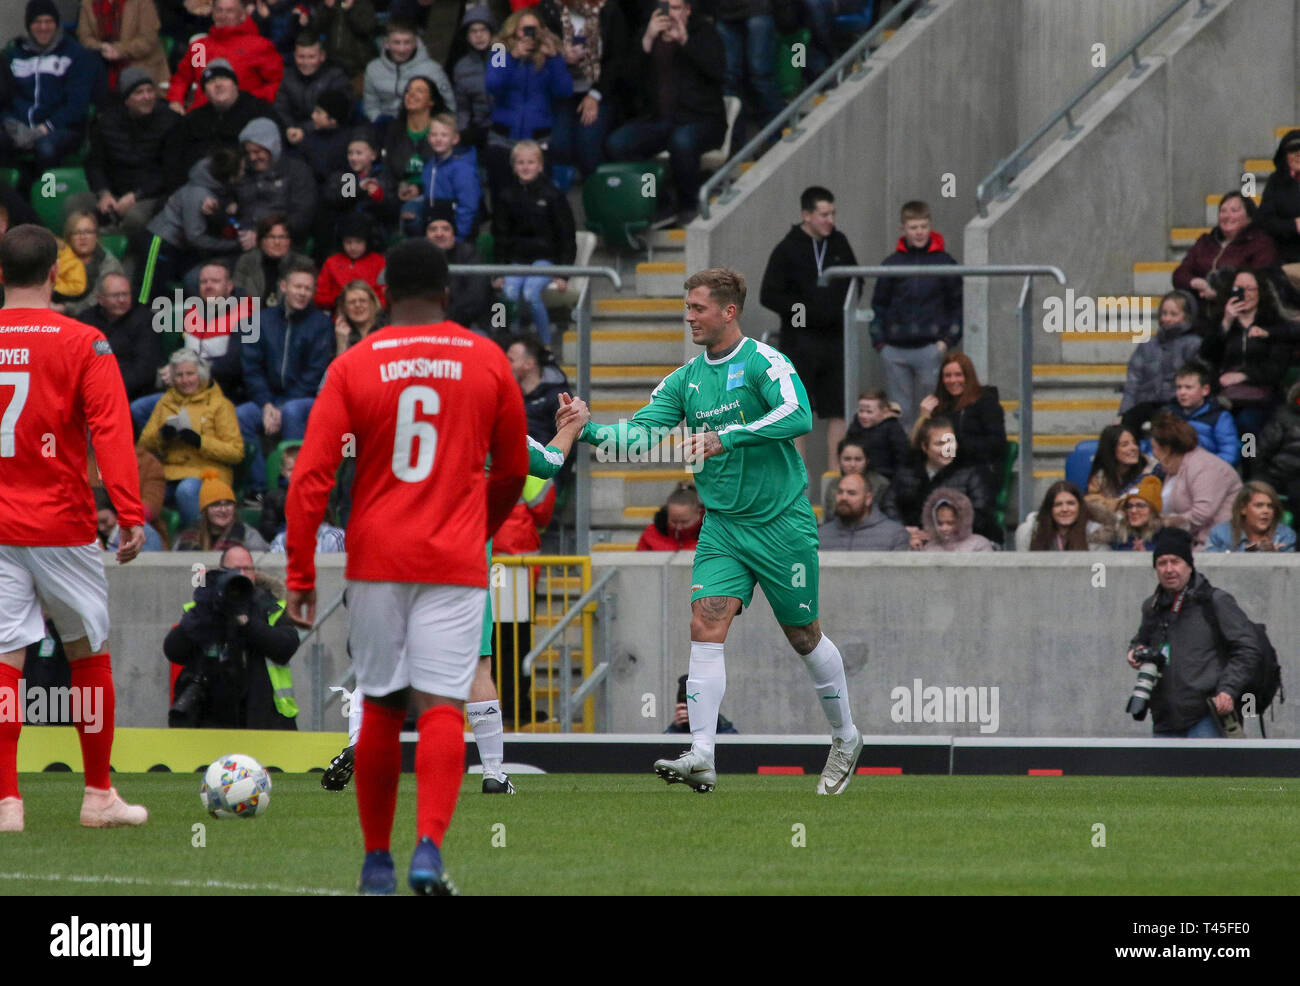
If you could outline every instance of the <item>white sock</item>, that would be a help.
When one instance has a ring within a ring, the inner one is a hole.
[[[692,641],[688,677],[686,685],[688,714],[693,738],[693,750],[713,760],[714,754],[716,727],[726,684],[723,644]]]
[[[823,633],[817,646],[803,660],[814,683],[819,699],[819,703],[832,728],[832,737],[848,741],[853,737],[855,730],[847,693],[847,683],[841,655],[829,637]]]
[[[358,739],[361,727],[364,697],[359,687],[350,693],[349,703],[348,729],[349,735],[348,746],[355,747]]]
[[[501,703],[497,700],[478,702],[467,702],[466,709],[469,723],[471,727],[482,765],[485,773],[500,773],[504,756],[504,735]]]

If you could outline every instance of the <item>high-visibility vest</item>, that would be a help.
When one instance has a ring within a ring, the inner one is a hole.
[[[291,719],[298,715],[299,709],[293,695],[292,673],[288,665],[281,665],[267,658],[263,658],[272,688],[274,705],[278,713]],[[286,601],[278,600],[275,608],[268,617],[268,625],[274,626],[286,611]],[[196,605],[192,600],[184,604],[183,611],[189,611]]]

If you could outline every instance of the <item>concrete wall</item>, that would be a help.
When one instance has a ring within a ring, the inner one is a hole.
[[[929,555],[827,553],[821,558],[820,623],[844,655],[855,718],[864,734],[905,736],[934,735],[1025,737],[1149,737],[1151,722],[1137,723],[1123,712],[1135,676],[1123,659],[1138,622],[1140,601],[1156,587],[1149,555],[959,555],[937,560]],[[601,555],[597,565],[620,569],[611,587],[620,597],[613,632],[608,731],[624,733],[661,733],[672,710],[678,676],[688,670],[691,557],[641,554]],[[760,590],[751,608],[735,621],[726,645],[728,684],[722,712],[747,734],[818,733],[827,730],[803,665],[785,641]],[[1198,565],[1215,585],[1230,591],[1254,619],[1266,623],[1282,658],[1286,682],[1297,677],[1294,642],[1300,623],[1293,601],[1300,590],[1300,560],[1293,557],[1199,556]],[[998,688],[998,731],[981,734],[978,723],[902,723],[893,721],[891,695],[898,686],[912,689],[918,677],[924,686]],[[1271,738],[1300,736],[1300,718],[1294,701],[1277,707],[1277,719],[1266,723]],[[657,697],[655,719],[644,717],[646,693]],[[1104,587],[1097,587],[1096,564],[1104,565]],[[1250,723],[1251,736],[1258,737],[1258,722]]]
[[[1062,267],[1076,296],[1130,293],[1133,261],[1165,258],[1170,226],[1204,224],[1204,196],[1240,184],[1240,158],[1254,154],[1272,155],[1274,127],[1293,120],[1296,109],[1296,55],[1297,3],[1293,0],[1228,1],[1203,18],[1178,17],[1178,26],[1143,61],[1150,67],[1136,80],[1125,75],[1077,120],[1084,130],[1072,139],[1044,142],[1035,161],[1016,179],[1016,195],[990,207],[987,219],[973,218],[965,230],[964,251],[970,263],[1015,262],[1031,257]],[[989,370],[1008,396],[1017,395],[1018,328],[1013,318],[1019,283],[968,282],[965,310],[967,323],[990,323]],[[1035,362],[1054,362],[1060,358],[1059,338],[1041,332],[1035,334]],[[1064,293],[1039,282],[1039,313],[1044,293]],[[1253,66],[1249,84],[1240,75],[1243,65]]]

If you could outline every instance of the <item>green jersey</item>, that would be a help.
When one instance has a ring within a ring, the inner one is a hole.
[[[772,346],[746,337],[728,353],[715,357],[703,352],[664,379],[653,391],[650,402],[629,420],[613,426],[588,423],[581,438],[590,444],[602,445],[624,459],[629,449],[647,451],[662,440],[664,431],[684,422],[688,431],[709,430],[717,432],[725,453],[704,460],[696,475],[697,490],[707,510],[747,524],[768,522],[780,516],[800,497],[806,496],[807,471],[792,439],[811,431],[812,417],[807,393],[791,362]]]
[[[564,465],[565,457],[559,450],[551,446],[543,446],[530,437],[526,436],[529,455],[529,476],[544,479],[552,479]]]

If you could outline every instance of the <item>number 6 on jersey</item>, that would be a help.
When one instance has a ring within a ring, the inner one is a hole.
[[[392,468],[398,479],[411,483],[420,482],[428,478],[432,470],[437,444],[437,430],[431,422],[414,419],[418,410],[431,416],[440,412],[440,398],[437,391],[425,385],[413,385],[405,388],[399,396],[395,426]],[[412,464],[412,448],[418,441],[416,457]]]

